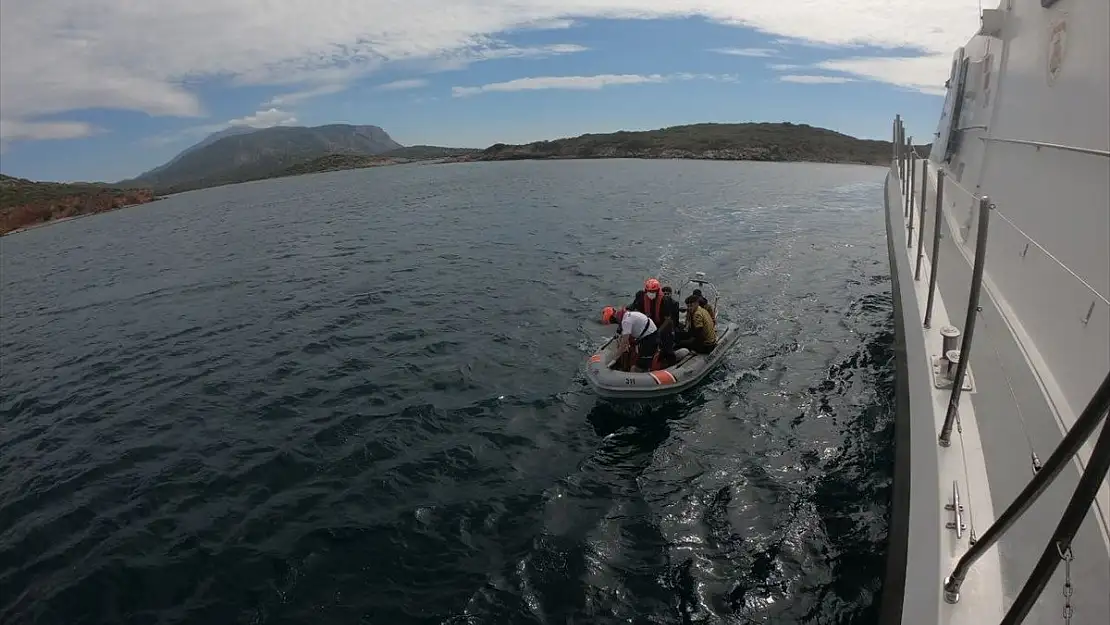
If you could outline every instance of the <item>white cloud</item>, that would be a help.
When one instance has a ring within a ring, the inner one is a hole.
[[[778,54],[779,50],[768,48],[718,48],[709,50],[721,54],[737,56],[752,57],[770,57]]]
[[[587,51],[587,47],[575,44],[555,44],[540,46],[529,46],[523,47],[499,44],[483,44],[474,47],[447,51],[430,58],[416,60],[429,71],[448,71],[464,69],[475,62],[514,58],[520,59],[541,58],[577,53]]]
[[[291,113],[275,108],[270,108],[265,110],[259,110],[252,114],[218,123],[193,126],[174,132],[151,136],[143,139],[142,143],[152,146],[160,146],[172,144],[188,139],[195,140],[206,135],[223,130],[232,126],[247,126],[260,129],[276,126],[287,126],[296,124],[297,118]]]
[[[332,83],[304,90],[284,94],[276,96],[263,105],[272,107],[287,106],[295,103],[314,98],[337,93],[344,91],[348,87],[342,83]]]
[[[452,88],[452,97],[462,97],[491,92],[506,92],[553,89],[572,90],[598,90],[609,86],[667,82],[677,80],[713,80],[725,82],[735,82],[737,77],[730,75],[717,75],[685,73],[667,75],[657,74],[644,75],[634,74],[607,74],[587,76],[548,76],[524,78],[470,87],[457,86]]]
[[[779,81],[808,84],[835,84],[852,82],[856,79],[840,76],[806,75],[784,75],[779,78]]]
[[[867,44],[864,42],[830,43],[822,41],[811,40],[803,38],[796,38],[789,37],[785,38],[779,38],[771,40],[770,43],[781,46],[799,46],[811,48],[828,49],[860,47]],[[898,46],[888,46],[892,48]],[[967,36],[970,37],[970,32]]]
[[[439,62],[447,68],[485,59],[521,57],[581,51],[581,46],[516,48],[497,38],[515,29],[568,28],[573,20],[702,17],[719,23],[750,27],[791,42],[836,46],[861,45],[922,50],[923,57],[891,60],[884,65],[858,60],[845,71],[921,90],[938,88],[947,72],[950,55],[977,28],[978,0],[841,0],[745,0],[405,0],[332,0],[322,7],[321,0],[191,0],[187,3],[168,0],[65,0],[39,1],[0,0],[0,116],[10,123],[85,108],[125,109],[154,115],[199,116],[204,112],[192,86],[202,79],[220,78],[235,84],[288,85],[305,89],[346,82],[391,62]]]
[[[867,79],[888,83],[929,94],[938,95],[945,95],[944,83],[949,77],[951,58],[947,53],[922,57],[858,57],[846,59],[823,61],[814,67],[851,74]]]
[[[378,90],[391,91],[406,90],[420,88],[426,86],[429,82],[425,79],[403,79],[381,84],[374,88]]]
[[[7,120],[0,120],[0,141],[35,140],[51,140],[80,138],[101,132],[99,128],[87,123],[70,121],[50,122],[26,122]]]
[[[607,74],[590,76],[553,76],[524,78],[472,87],[452,87],[452,94],[455,98],[490,92],[504,92],[552,89],[581,90],[598,90],[607,86],[665,82],[666,78],[662,75]]]
[[[806,65],[796,64],[769,64],[768,67],[773,70],[778,71],[793,71],[803,69],[807,67]]]
[[[276,108],[256,111],[254,114],[230,120],[220,128],[234,126],[247,126],[255,128],[267,128],[275,126],[293,125],[297,122],[297,118],[290,113]]]

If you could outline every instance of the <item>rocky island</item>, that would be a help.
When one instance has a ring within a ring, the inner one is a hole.
[[[149,202],[157,199],[150,188],[119,188],[97,183],[69,183],[37,182],[0,174],[0,235],[6,234],[42,224]]]
[[[496,144],[480,152],[452,159],[485,161],[535,159],[617,158],[780,161],[887,165],[892,157],[892,144],[888,141],[859,139],[827,129],[787,122],[783,123],[698,124],[678,126],[646,131],[624,131],[602,134],[587,134],[576,137],[518,145]]]

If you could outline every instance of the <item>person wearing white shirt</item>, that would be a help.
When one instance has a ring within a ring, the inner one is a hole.
[[[642,312],[626,310],[622,308],[612,312],[609,321],[619,323],[620,346],[622,353],[636,347],[637,353],[637,361],[630,369],[634,372],[643,372],[650,371],[659,348],[659,336],[658,329],[653,321]]]

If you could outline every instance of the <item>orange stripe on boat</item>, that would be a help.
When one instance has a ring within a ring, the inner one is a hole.
[[[668,385],[676,382],[676,378],[669,371],[663,370],[649,372],[651,376],[655,379],[658,384],[663,385]]]
[[[596,354],[591,356],[589,362],[593,363],[600,362],[602,358],[600,354]]]

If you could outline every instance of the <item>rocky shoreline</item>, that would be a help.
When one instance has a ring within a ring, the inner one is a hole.
[[[477,152],[470,154],[446,158],[441,162],[464,162],[530,160],[575,160],[608,159],[687,160],[781,162],[807,162],[839,164],[885,165],[883,161],[875,159],[827,156],[821,157],[797,158],[786,157],[771,149],[726,149],[697,152],[679,149],[651,150],[639,150],[635,151],[607,148],[586,154],[555,153],[527,150],[505,150],[494,153]]]
[[[0,236],[21,232],[47,225],[86,216],[152,202],[160,198],[149,189],[121,189],[96,185],[49,183],[39,183],[5,176],[3,182],[3,201],[0,205]]]

